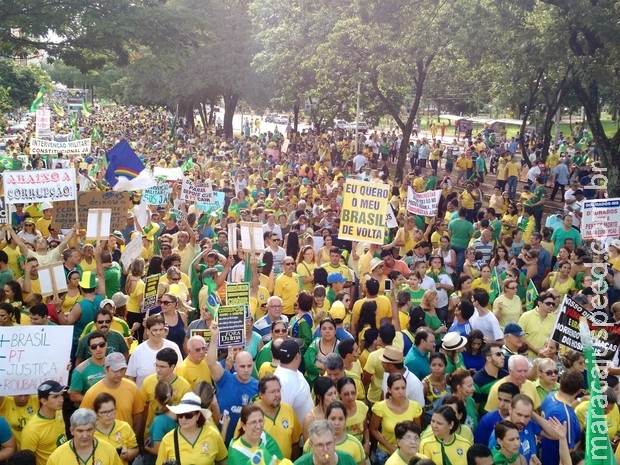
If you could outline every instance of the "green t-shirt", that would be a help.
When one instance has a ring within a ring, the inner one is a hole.
[[[121,267],[117,262],[113,262],[111,267],[104,269],[105,282],[106,292],[106,298],[111,299],[114,294],[120,291]]]
[[[105,369],[103,365],[99,366],[94,364],[89,358],[76,367],[71,376],[70,390],[79,392],[83,394],[95,384],[105,377]]]
[[[124,338],[120,333],[114,330],[110,330],[107,335],[107,346],[106,350],[108,356],[112,352],[128,353],[128,348]],[[84,360],[89,358],[91,354],[87,345],[88,334],[80,338],[76,352],[76,357]]]
[[[532,209],[540,211],[543,209],[543,204],[537,205],[538,206],[533,206],[533,204],[538,202],[542,199],[546,197],[547,193],[545,187],[541,185],[541,186],[536,187],[533,192],[533,196],[526,204],[532,205]]]
[[[448,229],[451,234],[451,245],[458,248],[465,249],[468,247],[469,242],[471,238],[474,233],[474,228],[472,224],[468,221],[464,219],[458,218],[449,223]]]

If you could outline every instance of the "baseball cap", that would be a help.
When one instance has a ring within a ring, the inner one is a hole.
[[[105,366],[110,368],[113,371],[117,371],[122,369],[127,368],[127,364],[125,358],[120,352],[114,352],[106,356],[105,361]]]
[[[613,247],[619,250],[620,252],[620,239],[613,239],[609,245],[609,247]]]
[[[38,388],[38,395],[39,399],[46,398],[51,394],[59,394],[64,392],[67,390],[67,386],[62,385],[54,380],[48,380],[40,384]]]
[[[115,302],[111,299],[104,299],[100,304],[100,308],[103,309],[108,304],[112,305],[115,309],[116,307]]]
[[[348,281],[347,280],[341,273],[335,272],[333,272],[328,274],[327,280],[328,284],[340,283],[344,283]]]
[[[346,317],[346,310],[344,304],[340,301],[335,301],[329,310],[329,316],[333,318],[335,320],[339,319],[342,320]]]
[[[296,338],[286,338],[281,344],[279,350],[280,362],[286,364],[291,363],[297,354],[300,353],[300,348],[303,347],[303,340]]]
[[[507,324],[504,330],[504,334],[509,334],[518,336],[522,336],[526,334],[527,334],[522,328],[521,326],[516,323],[511,323]]]

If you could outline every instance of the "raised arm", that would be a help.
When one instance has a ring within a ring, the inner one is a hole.
[[[217,359],[217,343],[219,336],[219,329],[217,323],[212,323],[210,328],[211,332],[211,340],[208,346],[206,357],[206,362],[209,369],[211,373],[212,379],[215,382],[219,381],[222,378],[224,371],[222,367],[219,363]]]
[[[22,255],[25,257],[27,257],[29,249],[26,245],[22,238],[17,235],[11,226],[7,224],[6,226],[5,224],[5,230],[7,231],[11,238],[11,240],[15,242],[18,246]]]

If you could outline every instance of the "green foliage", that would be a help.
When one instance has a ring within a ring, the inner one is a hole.
[[[30,106],[40,87],[48,85],[50,80],[46,73],[36,66],[22,66],[13,61],[5,60],[0,60],[0,87],[6,91],[8,100],[5,103],[11,110],[23,106]]]

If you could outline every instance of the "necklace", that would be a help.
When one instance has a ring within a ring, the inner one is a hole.
[[[77,452],[77,450],[75,444],[75,439],[71,440],[73,444],[73,449],[78,465],[80,465],[85,462],[82,461]],[[92,454],[91,465],[95,465],[95,439],[93,439],[92,446],[93,447]]]

